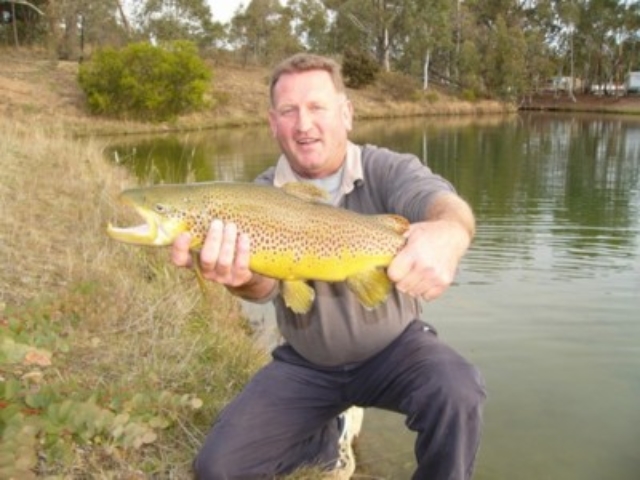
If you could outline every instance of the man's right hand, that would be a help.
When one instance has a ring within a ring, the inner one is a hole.
[[[273,279],[256,274],[249,269],[250,255],[250,239],[247,234],[239,233],[235,223],[224,223],[220,220],[214,220],[211,224],[199,254],[197,258],[193,258],[189,247],[191,239],[188,234],[181,234],[172,245],[171,256],[172,262],[178,267],[190,267],[197,261],[203,278],[225,285],[234,293],[250,300],[258,300],[267,296],[274,289],[277,282]]]

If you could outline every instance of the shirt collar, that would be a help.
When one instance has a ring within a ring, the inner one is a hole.
[[[348,142],[341,187],[340,188],[342,196],[348,194],[354,189],[356,182],[363,181],[363,172],[361,154],[361,148],[352,142]],[[274,186],[279,188],[287,183],[300,181],[299,177],[294,172],[285,156],[281,155],[277,161],[274,179]]]

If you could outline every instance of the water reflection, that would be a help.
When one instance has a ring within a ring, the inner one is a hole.
[[[108,157],[130,169],[138,179],[140,184],[175,183],[197,182],[214,180],[223,181],[251,180],[261,172],[277,158],[277,149],[267,127],[253,127],[245,129],[224,129],[184,134],[172,134],[129,137],[125,139],[115,138],[107,152]]]
[[[506,117],[447,119],[415,119],[357,123],[354,140],[415,153],[434,170],[451,180],[476,211],[479,232],[468,255],[464,259],[456,283],[443,298],[425,305],[425,316],[438,327],[441,336],[480,366],[488,383],[490,397],[487,405],[485,438],[479,459],[477,479],[634,480],[640,477],[640,321],[637,313],[640,308],[640,118],[529,114]],[[278,151],[266,127],[221,131],[120,142],[109,151],[109,158],[115,158],[135,172],[141,183],[228,180],[249,181],[277,159]],[[412,437],[396,414],[368,411],[360,449],[361,472],[374,478],[407,479],[413,468]],[[269,310],[254,309],[256,318],[270,320]]]

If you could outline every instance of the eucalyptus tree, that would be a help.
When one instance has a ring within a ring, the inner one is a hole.
[[[335,52],[335,42],[331,30],[332,23],[330,13],[321,0],[289,0],[288,5],[293,15],[293,29],[294,33],[301,43],[308,49],[318,53],[327,54]]]
[[[579,2],[578,7],[579,11],[577,27],[577,34],[580,69],[579,75],[587,82],[602,86],[606,92],[609,86],[622,83],[624,75],[624,61],[622,57],[622,39],[624,38],[625,22],[627,10],[624,4],[617,0],[592,0],[588,2]]]
[[[422,76],[423,82],[423,89],[427,89],[429,85],[429,73],[434,57],[436,61],[435,69],[441,72],[440,76],[451,77],[451,51],[453,47],[452,25],[451,21],[453,17],[452,13],[453,3],[449,0],[412,0],[406,2],[398,23],[401,34],[396,35],[397,40],[395,45],[398,51],[398,62],[406,73]]]
[[[403,33],[401,29],[402,17],[409,2],[398,0],[324,0],[324,5],[336,14],[336,33],[341,37],[340,48],[353,47],[373,53],[385,71],[390,71],[393,44]],[[352,40],[346,41],[344,39],[351,39],[355,36],[359,40],[354,44]]]
[[[515,25],[508,25],[504,17],[499,14],[495,20],[495,31],[491,38],[484,61],[484,77],[489,91],[504,99],[515,100],[527,90],[525,57],[526,53],[526,43],[522,27]]]
[[[629,72],[635,70],[640,70],[640,2],[635,2],[626,4],[626,11],[624,15],[624,25],[622,43],[621,48],[624,61],[623,67],[625,72]]]
[[[136,3],[135,12],[135,18],[139,29],[144,36],[154,41],[190,40],[201,46],[210,45],[219,34],[220,30],[212,20],[212,13],[206,0],[145,0]]]
[[[84,54],[85,46],[97,47],[107,45],[123,45],[129,38],[129,23],[120,0],[62,0],[58,1],[46,1],[40,2],[46,14],[48,21],[48,43],[50,50],[60,57],[74,60],[79,58]]]
[[[240,8],[232,18],[229,33],[230,44],[240,53],[245,63],[264,64],[269,64],[287,55],[303,49],[302,44],[292,35],[293,12],[290,8],[282,6],[278,0],[252,0],[243,12]]]
[[[550,74],[550,64],[548,60],[550,53],[547,42],[557,31],[556,16],[554,0],[468,0],[463,6],[467,27],[462,30],[462,41],[465,46],[460,58],[461,82],[489,94],[514,99],[530,92],[545,82],[545,78]],[[473,65],[477,64],[478,55],[483,59],[479,71],[474,71]]]

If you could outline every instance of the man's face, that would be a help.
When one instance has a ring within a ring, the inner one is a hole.
[[[346,154],[347,136],[352,126],[352,107],[345,95],[337,92],[328,72],[321,70],[315,70],[304,72],[281,75],[273,91],[273,105],[269,112],[269,121],[272,132],[293,169],[298,175],[308,178],[320,178],[325,177],[337,171],[343,163]]]

